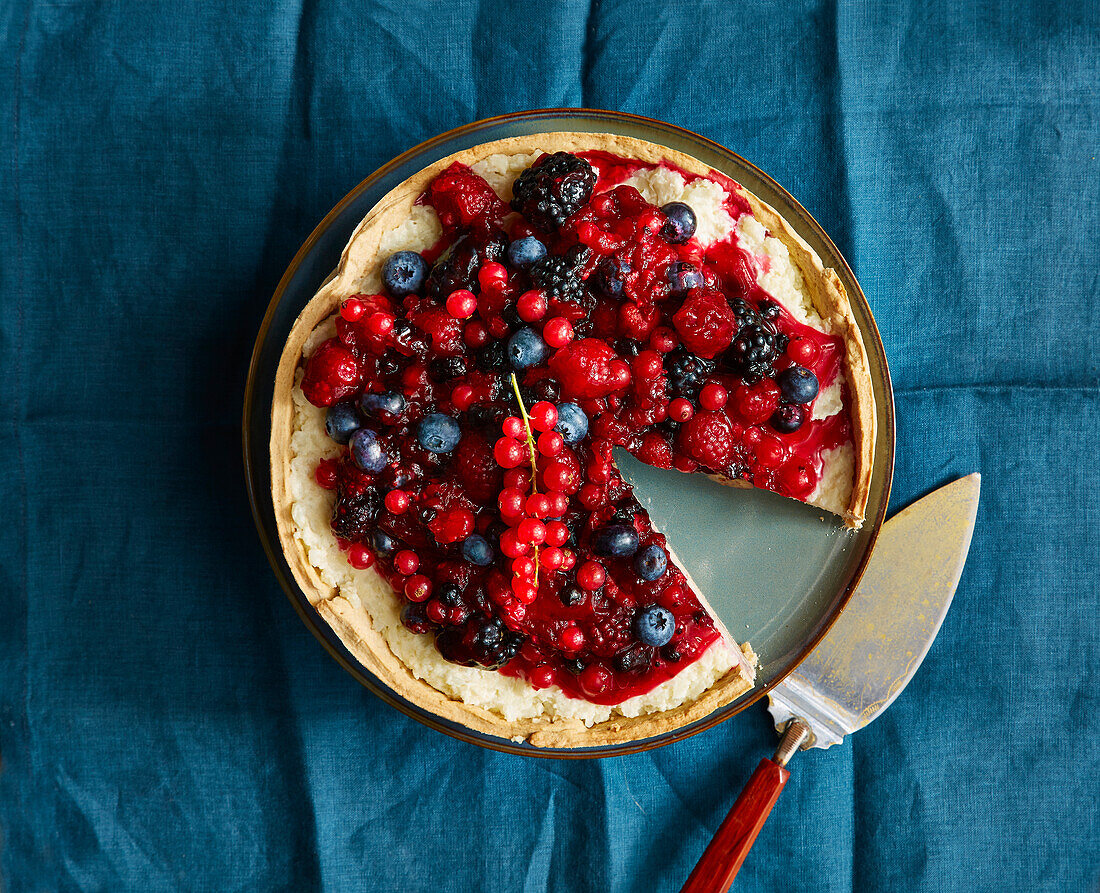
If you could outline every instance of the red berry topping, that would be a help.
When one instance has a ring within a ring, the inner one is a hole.
[[[394,318],[391,314],[383,312],[376,312],[369,317],[367,321],[367,329],[373,336],[382,337],[389,335],[393,331],[394,323]]]
[[[507,269],[501,264],[494,262],[488,262],[482,266],[478,272],[478,282],[483,290],[492,290],[499,289],[502,284],[507,282],[508,276]]]
[[[820,355],[820,350],[814,342],[806,337],[798,337],[791,340],[787,349],[787,354],[794,362],[803,366],[810,366],[816,362]]]
[[[668,410],[669,417],[675,421],[681,423],[685,422],[693,416],[694,412],[694,408],[689,400],[681,397],[671,401]]]
[[[673,317],[674,326],[682,341],[689,350],[701,357],[711,359],[728,348],[737,332],[738,324],[726,298],[721,293],[710,291],[698,291],[691,295]]]
[[[460,508],[441,513],[428,525],[439,543],[444,544],[454,543],[464,539],[473,532],[475,520],[473,513],[469,510]]]
[[[457,231],[471,229],[483,233],[498,227],[509,210],[489,184],[465,165],[455,162],[432,181],[429,188],[430,201],[439,216],[445,234],[453,234]]]
[[[449,314],[457,319],[468,319],[477,311],[477,299],[473,293],[467,290],[458,290],[451,293],[446,300],[446,308]]]
[[[384,502],[387,510],[396,515],[403,514],[410,507],[410,498],[408,494],[399,489],[395,489],[388,492],[385,497]]]
[[[303,392],[309,401],[318,407],[327,407],[354,394],[362,385],[362,373],[354,355],[338,340],[334,338],[322,343],[307,362],[301,385]]]
[[[561,521],[554,520],[546,524],[546,543],[552,546],[562,546],[567,540],[569,536],[569,531],[567,526]]]
[[[770,379],[765,378],[753,385],[741,385],[736,388],[733,395],[734,408],[739,418],[752,425],[759,425],[768,421],[778,406],[781,395],[779,387]]]
[[[548,570],[553,571],[561,568],[564,561],[564,553],[560,548],[552,546],[541,550],[539,557],[539,562],[542,567]]]
[[[494,456],[498,464],[503,468],[510,469],[518,466],[529,457],[526,447],[517,440],[509,437],[503,437],[496,442],[494,449]]]
[[[550,512],[550,501],[548,496],[544,494],[533,494],[527,498],[525,506],[526,512],[530,517],[539,518],[544,518],[548,516]]]
[[[534,518],[528,518],[521,522],[517,530],[517,536],[521,542],[530,543],[536,545],[540,545],[545,541],[546,533],[546,527],[542,522]]]
[[[514,416],[507,417],[502,425],[503,433],[507,436],[518,440],[526,437],[526,426],[522,418]]]
[[[338,478],[338,464],[336,459],[322,459],[318,464],[314,476],[316,481],[323,489],[332,490],[336,489]]]
[[[475,397],[474,388],[468,384],[459,384],[452,390],[451,397],[451,401],[457,411],[462,412],[466,411],[473,404]]]
[[[576,626],[571,624],[562,631],[561,638],[561,644],[563,648],[569,651],[578,651],[585,645],[585,638],[583,632]]]
[[[513,579],[512,588],[516,598],[522,605],[530,605],[536,600],[538,593],[538,587],[534,582],[521,578],[517,577]]]
[[[409,576],[413,574],[418,570],[420,562],[417,554],[409,550],[401,550],[394,555],[393,563],[396,570],[403,575]]]
[[[564,444],[564,440],[562,435],[555,431],[545,431],[538,436],[537,447],[540,454],[547,457],[553,457],[559,454],[563,448]]]
[[[360,544],[351,544],[348,548],[348,561],[351,566],[357,569],[366,569],[372,566],[375,561],[375,556],[367,547]]]
[[[598,664],[590,664],[584,668],[579,677],[579,683],[583,691],[590,696],[596,696],[604,694],[610,689],[613,677],[610,671]]]
[[[518,537],[515,529],[510,529],[503,532],[500,538],[500,549],[503,554],[508,557],[517,557],[525,554],[530,550],[531,546],[530,542],[521,541]]]
[[[516,308],[521,319],[527,322],[534,322],[544,317],[548,306],[546,297],[538,290],[530,290],[525,292],[518,298]]]
[[[532,406],[528,413],[532,425],[535,430],[543,432],[551,431],[557,423],[558,417],[557,409],[553,404],[546,401],[539,401]]]
[[[582,588],[591,591],[599,589],[604,583],[606,579],[606,572],[604,567],[599,563],[595,561],[587,561],[578,568],[576,576],[578,585]]]
[[[353,296],[341,303],[340,310],[340,314],[342,318],[350,322],[357,322],[363,315],[366,308],[363,302]]]
[[[730,421],[725,414],[713,411],[701,411],[684,424],[680,431],[679,444],[682,451],[692,459],[704,466],[717,470],[727,467],[732,459],[734,446]]]
[[[431,596],[433,589],[433,584],[430,578],[422,574],[417,574],[408,578],[405,584],[404,593],[408,600],[414,602],[424,602]]]
[[[522,516],[526,506],[526,497],[523,491],[517,488],[509,488],[501,491],[498,497],[498,504],[501,514],[504,518],[518,518]]]
[[[700,392],[699,397],[700,406],[705,409],[712,410],[719,410],[725,406],[728,398],[728,394],[725,388],[714,382],[710,382],[704,386]]]
[[[495,459],[487,441],[475,432],[468,432],[462,437],[455,451],[454,466],[457,470],[461,482],[467,494],[476,501],[482,503],[493,500],[501,488],[502,481],[501,469]]]
[[[543,330],[543,338],[550,347],[555,348],[563,347],[573,339],[573,328],[569,320],[562,317],[555,317],[546,323]]]
[[[595,338],[585,338],[558,349],[549,360],[550,369],[560,382],[563,393],[579,398],[596,398],[605,396],[624,386],[612,371],[611,364],[617,359],[614,350],[603,341]]]

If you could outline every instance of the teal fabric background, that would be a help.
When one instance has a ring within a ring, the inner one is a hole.
[[[268,569],[244,497],[239,424],[246,361],[266,303],[291,256],[329,207],[375,167],[427,137],[473,119],[524,108],[583,105],[645,114],[686,126],[728,146],[774,175],[821,221],[856,269],[880,325],[897,387],[898,442],[894,510],[952,477],[981,470],[984,494],[968,567],[940,635],[915,681],[883,718],[841,747],[804,755],[736,884],[743,891],[1096,891],[1100,882],[1100,247],[1100,7],[1092,3],[762,2],[336,2],[312,0],[252,5],[64,2],[0,4],[0,506],[0,888],[23,890],[676,891],[774,735],[762,707],[676,746],[622,759],[577,763],[526,760],[476,749],[424,729],[356,686],[305,631]]]

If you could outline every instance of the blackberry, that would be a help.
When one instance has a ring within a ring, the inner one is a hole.
[[[525,324],[519,314],[517,307],[514,303],[510,303],[505,306],[501,312],[501,316],[510,331],[514,331],[521,327]]]
[[[562,588],[559,593],[559,598],[563,605],[570,607],[575,607],[582,604],[585,600],[585,592],[577,586],[570,585]]]
[[[634,509],[629,505],[625,505],[616,509],[609,520],[609,524],[629,525],[633,525],[635,513]]]
[[[588,247],[578,245],[571,248],[563,255],[550,255],[532,265],[529,272],[534,286],[539,289],[549,298],[555,297],[575,303],[583,303],[587,295],[581,275],[582,269],[590,254]]]
[[[517,655],[526,637],[506,629],[500,617],[485,618],[475,618],[468,622],[465,629],[446,630],[438,636],[436,641],[445,659],[468,666],[478,665],[488,669],[497,669]]]
[[[699,357],[680,345],[666,355],[664,363],[671,389],[678,396],[693,396],[700,390],[706,377],[714,370],[716,363]]]
[[[458,586],[452,583],[444,583],[437,588],[436,596],[441,603],[449,607],[457,606],[462,603],[461,592]]]
[[[573,675],[578,676],[585,668],[585,663],[578,658],[563,658],[563,664],[565,669]]]
[[[474,290],[477,285],[477,272],[482,262],[482,255],[471,236],[467,235],[455,241],[452,245],[434,265],[427,279],[426,290],[428,295],[442,302],[454,291],[459,289]]]
[[[623,338],[616,341],[614,346],[617,353],[622,357],[635,357],[642,351],[642,343],[632,338]]]
[[[488,404],[474,404],[467,412],[466,418],[471,426],[482,430],[492,442],[501,436],[502,424],[508,413],[504,408]]]
[[[736,299],[730,304],[740,328],[725,356],[727,362],[750,386],[764,377],[774,377],[774,364],[786,349],[788,339],[778,332],[773,322],[742,299]],[[777,310],[769,303],[764,309],[770,318],[777,318]]]
[[[648,670],[652,663],[654,656],[654,648],[647,646],[636,646],[620,652],[615,657],[615,667],[619,672],[635,674],[639,674]]]
[[[523,171],[514,183],[511,207],[520,213],[533,225],[545,231],[556,230],[589,200],[597,179],[595,171],[587,161],[565,152],[558,152],[542,159],[531,167]]]
[[[465,376],[467,370],[465,361],[460,357],[443,357],[433,360],[429,366],[429,373],[436,382],[445,382]]]
[[[331,526],[337,536],[348,541],[365,542],[368,538],[377,516],[377,497],[366,495],[356,500],[337,499],[332,515]]]
[[[504,368],[508,362],[506,347],[506,343],[502,341],[493,341],[480,350],[477,360],[478,366],[484,371],[494,371]]]
[[[613,299],[620,298],[623,293],[626,274],[632,269],[627,263],[611,255],[601,260],[586,281],[589,287],[597,293]]]
[[[378,370],[380,376],[388,376],[396,374],[400,369],[400,364],[392,357],[386,356],[378,359]]]
[[[434,625],[427,617],[424,603],[406,603],[403,607],[401,613],[401,623],[415,633],[422,634],[430,632]]]
[[[683,656],[676,642],[673,641],[662,647],[660,653],[662,658],[669,663],[676,663],[680,661]]]
[[[544,378],[539,380],[531,385],[531,390],[536,402],[543,400],[551,402],[556,402],[560,395],[560,386],[556,379],[550,378]]]

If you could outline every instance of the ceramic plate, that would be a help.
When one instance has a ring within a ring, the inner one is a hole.
[[[887,507],[894,460],[893,396],[881,339],[864,296],[847,263],[817,222],[777,183],[743,158],[696,134],[665,123],[626,114],[584,110],[542,110],[480,121],[438,136],[396,158],[363,181],[328,214],[299,251],[283,277],[268,308],[254,348],[246,391],[243,426],[244,454],[252,511],[273,569],[305,623],[349,673],[388,703],[439,731],[497,750],[554,757],[606,757],[653,748],[688,736],[733,716],[761,697],[798,665],[843,609],[868,560]],[[297,316],[332,271],[355,226],[386,192],[425,166],[452,153],[492,140],[550,131],[611,132],[646,140],[688,153],[728,175],[777,209],[840,277],[846,288],[869,355],[879,424],[871,491],[864,528],[848,532],[837,518],[766,491],[728,489],[704,478],[648,468],[620,451],[620,466],[683,562],[738,641],[750,641],[760,658],[757,685],[739,700],[676,732],[618,746],[567,750],[539,749],[475,732],[427,713],[389,690],[354,660],[331,629],[317,616],[292,577],[278,544],[270,488],[269,437],[273,382],[282,347]]]

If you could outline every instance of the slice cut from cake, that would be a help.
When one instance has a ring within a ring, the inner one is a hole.
[[[287,342],[277,376],[272,418],[272,485],[280,538],[294,575],[316,609],[369,671],[413,704],[479,731],[544,747],[596,746],[652,736],[703,717],[752,688],[756,657],[723,629],[614,465],[615,445],[654,466],[710,475],[725,484],[763,487],[833,512],[852,528],[862,523],[869,488],[875,421],[865,350],[840,281],[772,208],[698,160],[655,144],[608,134],[553,133],[488,143],[433,164],[388,193],[356,228],[336,271],[301,314]]]

